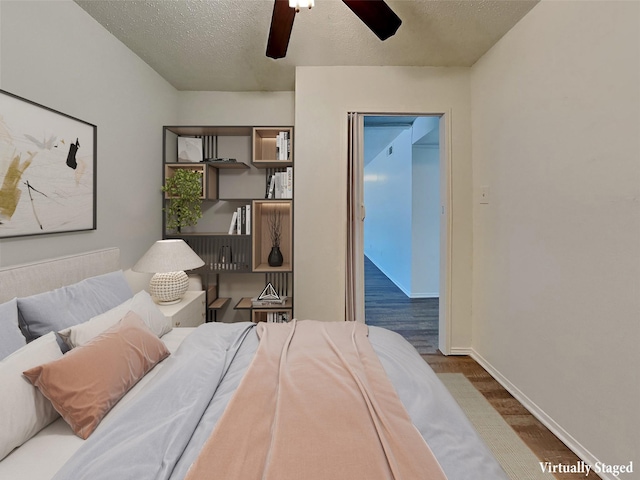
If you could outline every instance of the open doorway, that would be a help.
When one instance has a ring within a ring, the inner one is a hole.
[[[435,144],[434,138],[438,138],[439,202],[439,255],[438,322],[437,340],[438,350],[446,356],[451,353],[451,247],[451,175],[451,155],[450,142],[451,136],[450,113],[371,113],[347,112],[348,132],[347,145],[347,235],[345,293],[345,320],[365,322],[365,280],[364,227],[366,215],[364,195],[364,118],[369,117],[417,117],[411,122],[412,138],[423,139],[427,133],[432,132],[430,137],[424,138],[425,143]],[[431,127],[425,134],[419,134],[416,122],[416,118],[430,126],[437,125],[437,129]],[[383,209],[389,210],[393,203],[390,201],[381,203]],[[393,153],[393,146],[389,145],[386,153]],[[391,169],[389,173],[382,175],[395,175],[395,170]],[[389,315],[398,317],[392,308]],[[399,192],[403,187],[397,187],[395,193]],[[403,249],[396,249],[396,253],[403,251]],[[429,343],[436,344],[433,338]],[[433,344],[429,349],[435,349]]]
[[[436,353],[438,349],[440,278],[440,151],[439,116],[431,115],[406,116],[400,115],[365,115],[363,127],[363,185],[365,212],[363,243],[364,256],[365,320],[367,324],[381,326],[400,333],[422,354]]]

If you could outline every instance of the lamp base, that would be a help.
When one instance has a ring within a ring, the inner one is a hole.
[[[179,303],[182,299],[183,298],[179,298],[175,300],[171,301],[161,301],[157,299],[157,297],[154,296],[154,298],[156,298],[156,304],[164,306],[171,305]]]
[[[149,289],[150,294],[158,300],[158,303],[165,305],[177,303],[181,300],[188,288],[189,282],[187,274],[183,271],[177,271],[177,272],[155,273],[150,282]]]

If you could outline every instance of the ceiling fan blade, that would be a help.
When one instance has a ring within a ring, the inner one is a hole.
[[[287,50],[290,37],[296,12],[294,8],[289,7],[288,0],[274,0],[274,6],[268,40],[266,54],[268,57],[276,59],[285,57]]]
[[[385,40],[395,34],[402,22],[400,19],[383,0],[342,0],[381,40]]]

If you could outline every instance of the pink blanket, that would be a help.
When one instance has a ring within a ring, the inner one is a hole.
[[[368,329],[364,324],[353,322],[294,321],[288,324],[262,323],[257,326],[260,342],[256,355],[238,389],[187,476],[187,480],[215,478],[227,480],[440,480],[446,478],[436,459],[407,414],[367,338]]]

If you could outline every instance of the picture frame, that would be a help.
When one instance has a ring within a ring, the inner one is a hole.
[[[0,238],[96,230],[96,197],[97,129],[95,125],[0,89]]]
[[[203,161],[203,141],[201,137],[178,136],[178,162],[187,162],[191,163]]]

